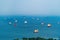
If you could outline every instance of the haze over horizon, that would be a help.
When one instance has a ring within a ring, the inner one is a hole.
[[[54,16],[60,16],[60,0],[0,0],[0,15],[34,15],[47,16],[48,15],[49,16],[53,15]]]

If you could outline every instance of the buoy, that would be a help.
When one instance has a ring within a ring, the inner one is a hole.
[[[29,22],[25,21],[24,21],[25,24]]]
[[[36,29],[35,28],[34,33],[38,33],[38,29]]]
[[[16,27],[16,23],[15,22],[14,27]]]

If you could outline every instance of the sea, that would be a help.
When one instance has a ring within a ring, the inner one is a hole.
[[[0,40],[13,40],[17,38],[21,39],[19,40],[24,40],[21,38],[29,38],[36,37],[49,38],[60,38],[60,17],[58,16],[0,16]],[[38,29],[38,32],[36,33],[33,31],[36,29]],[[51,26],[49,27],[46,25],[51,24]],[[23,22],[28,21],[25,23]],[[11,22],[10,24],[8,23]],[[16,20],[18,21],[15,21]],[[41,24],[42,23],[44,24]]]

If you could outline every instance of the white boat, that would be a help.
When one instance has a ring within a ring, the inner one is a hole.
[[[36,30],[35,28],[34,33],[38,33],[39,32],[37,28]]]
[[[29,22],[25,21],[24,21],[25,24]]]
[[[52,24],[48,24],[48,27],[52,26],[50,25]]]

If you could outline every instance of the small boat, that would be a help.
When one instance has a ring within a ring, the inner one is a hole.
[[[43,25],[45,23],[42,22],[41,24]]]
[[[29,22],[25,21],[24,21],[25,24]]]
[[[9,24],[12,24],[12,22],[9,22]]]
[[[38,33],[39,32],[37,28],[36,30],[35,28],[34,33]]]
[[[51,24],[46,25],[49,27],[51,27]]]
[[[18,21],[19,20],[15,20],[16,24]]]

